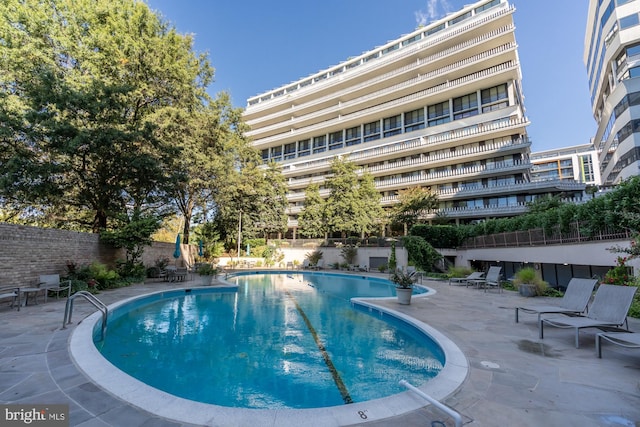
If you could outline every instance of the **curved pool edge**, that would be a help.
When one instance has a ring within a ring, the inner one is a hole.
[[[78,369],[101,389],[126,402],[150,413],[176,422],[214,426],[241,425],[309,425],[309,420],[314,420],[313,425],[340,426],[361,423],[367,421],[377,421],[411,412],[427,405],[425,401],[414,393],[408,391],[382,398],[359,403],[337,406],[306,409],[250,409],[227,407],[193,401],[178,397],[152,387],[126,374],[104,358],[93,343],[93,332],[95,324],[101,320],[101,312],[96,312],[80,322],[73,331],[69,340],[69,355]],[[437,341],[445,353],[446,362],[444,368],[436,377],[418,388],[438,400],[446,398],[458,389],[467,376],[468,366],[466,358],[454,343],[438,331],[428,325],[400,312],[377,305],[368,298],[353,298],[354,302],[398,318],[416,327]],[[159,291],[124,299],[109,306],[110,311],[130,302],[167,291]],[[212,286],[176,288],[172,291],[191,289],[216,288]]]

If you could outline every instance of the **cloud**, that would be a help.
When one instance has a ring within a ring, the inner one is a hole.
[[[448,14],[452,10],[450,3],[446,0],[427,0],[426,9],[414,12],[417,26],[425,26],[431,22],[441,18]]]

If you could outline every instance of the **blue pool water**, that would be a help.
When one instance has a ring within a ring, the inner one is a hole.
[[[101,353],[113,364],[128,374],[154,387],[183,398],[223,406],[253,408],[305,408],[333,406],[379,398],[403,391],[397,382],[402,378],[418,386],[434,377],[443,367],[444,355],[440,347],[421,331],[394,318],[351,305],[348,299],[355,296],[389,296],[395,292],[387,281],[343,274],[242,274],[228,280],[238,282],[237,290],[209,288],[170,291],[134,301],[112,312],[105,340],[95,342]]]

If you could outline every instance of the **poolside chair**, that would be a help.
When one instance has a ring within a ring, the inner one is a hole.
[[[325,260],[321,259],[313,266],[313,269],[317,270],[324,269],[324,261]]]
[[[471,274],[465,277],[453,277],[449,278],[449,286],[453,283],[462,284],[466,284],[468,287],[468,281],[471,280],[476,280],[483,279],[484,275],[484,272],[472,272]]]
[[[598,328],[602,330],[613,329],[621,329],[623,323],[626,327],[623,329],[628,329],[627,314],[637,289],[635,286],[629,286],[609,285],[601,284],[597,290],[592,304],[587,315],[563,318],[559,317],[541,319],[539,326],[540,339],[543,339],[544,333],[543,328],[545,324],[562,328],[571,328],[575,329],[575,347],[579,349],[579,330],[586,328]]]
[[[467,283],[467,287],[469,284],[474,285],[479,289],[481,285],[483,286],[485,293],[488,287],[497,287],[500,293],[502,290],[500,283],[501,267],[497,266],[491,266],[488,271],[485,278],[468,280]]]
[[[71,280],[65,281],[66,285],[61,283],[59,274],[52,274],[48,275],[39,275],[39,282],[37,287],[44,290],[44,302],[47,303],[47,297],[49,292],[55,293],[57,299],[59,299],[59,294],[62,292],[67,291],[67,299],[71,294]]]
[[[640,348],[640,333],[626,332],[603,332],[597,334],[595,343],[597,356],[600,358],[602,357],[602,349],[601,342],[603,339],[617,345],[628,348]]]
[[[597,281],[597,279],[572,278],[568,284],[563,297],[558,305],[548,305],[540,304],[515,307],[515,322],[519,323],[519,310],[531,314],[538,314],[538,328],[541,320],[541,315],[547,313],[574,314],[580,314],[584,312],[588,309],[588,303],[590,299]]]

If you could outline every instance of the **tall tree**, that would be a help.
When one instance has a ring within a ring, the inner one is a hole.
[[[170,167],[171,160],[180,153],[175,145],[154,135],[155,117],[165,108],[192,108],[206,98],[205,88],[214,74],[206,58],[192,53],[192,37],[179,35],[151,12],[145,3],[126,0],[59,0],[55,2],[42,2],[38,0],[7,0],[0,5],[0,67],[3,77],[0,83],[0,116],[7,125],[0,136],[0,194],[10,201],[56,208],[69,207],[93,232],[108,228],[108,220],[124,213],[132,217],[150,207],[158,208],[166,204],[175,185],[186,177]]]
[[[305,191],[305,195],[304,208],[298,218],[298,223],[301,235],[309,237],[322,237],[327,231],[327,222],[325,214],[326,205],[324,199],[321,197],[318,184],[310,184]]]
[[[275,162],[271,162],[263,174],[262,184],[258,189],[257,208],[254,223],[263,235],[267,244],[271,233],[283,233],[287,231],[288,217],[285,212],[289,204],[286,197],[287,191],[287,187],[283,176],[280,169]]]
[[[241,110],[231,106],[229,94],[222,92],[208,104],[197,110],[173,109],[165,109],[158,116],[159,127],[155,130],[158,138],[171,141],[181,148],[181,155],[173,158],[172,169],[183,172],[187,178],[178,184],[172,194],[177,208],[184,220],[182,233],[184,244],[189,243],[191,226],[212,220],[217,213],[217,203],[228,189],[230,184],[242,166],[242,158],[247,156],[243,153],[253,150],[243,134],[245,127],[241,120]]]
[[[353,163],[337,157],[332,161],[331,170],[332,174],[327,181],[327,186],[332,192],[327,200],[325,213],[327,220],[328,232],[340,232],[343,238],[350,233],[355,232],[363,235],[374,230],[379,222],[383,212],[380,206],[380,194],[375,188],[373,178],[366,170],[362,172],[362,176],[358,177],[357,166]]]
[[[331,174],[326,183],[331,192],[327,200],[326,211],[328,230],[331,232],[340,232],[343,238],[349,233],[357,230],[358,224],[358,176],[356,172],[356,165],[339,157],[333,159],[331,166]]]
[[[381,226],[382,219],[384,211],[381,205],[381,197],[380,193],[375,187],[375,183],[372,175],[365,169],[359,181],[358,190],[358,199],[359,203],[358,210],[360,214],[356,231],[361,232],[361,238],[364,238],[364,235],[373,232]]]
[[[420,217],[438,207],[439,200],[437,195],[422,187],[412,187],[405,190],[399,190],[398,203],[391,209],[391,221],[405,225],[406,229],[409,229],[420,220]]]

